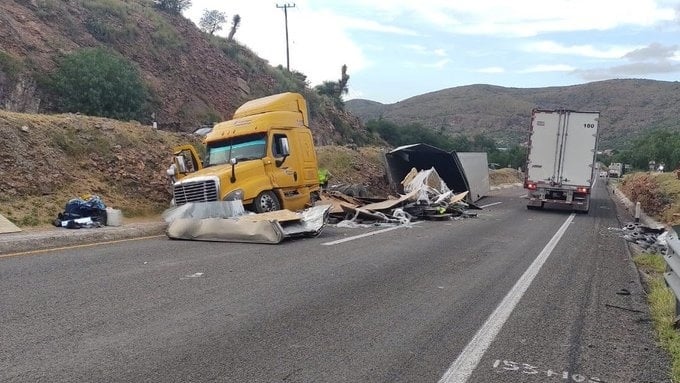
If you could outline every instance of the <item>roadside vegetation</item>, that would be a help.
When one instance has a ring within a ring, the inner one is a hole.
[[[656,220],[671,225],[676,225],[680,224],[680,180],[676,173],[638,172],[624,176],[619,185],[620,190],[633,202],[640,202],[642,208],[645,212]]]
[[[423,127],[419,124],[400,125],[383,119],[367,121],[366,127],[369,132],[377,135],[394,147],[416,143],[425,143],[449,151],[474,152],[486,152],[490,163],[494,163],[502,167],[516,168],[524,166],[526,159],[526,148],[517,145],[507,148],[500,148],[494,139],[483,134],[478,134],[471,137],[460,135],[453,136],[446,134],[443,130],[439,131]]]
[[[657,338],[663,348],[669,352],[672,361],[671,372],[672,382],[680,382],[680,332],[674,327],[675,313],[675,298],[671,290],[666,286],[663,274],[666,268],[665,260],[661,255],[655,254],[641,254],[634,257],[634,261],[643,276],[647,292],[647,298]]]
[[[663,164],[665,172],[680,168],[680,132],[673,131],[666,129],[654,129],[637,138],[630,141],[621,149],[610,155],[600,154],[597,159],[607,165],[613,162],[618,162],[628,164],[634,169],[644,171],[649,170],[650,162],[656,167]]]

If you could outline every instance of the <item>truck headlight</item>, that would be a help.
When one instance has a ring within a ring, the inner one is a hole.
[[[243,196],[244,194],[242,189],[235,189],[227,194],[223,199],[223,201],[228,201],[243,200]]]

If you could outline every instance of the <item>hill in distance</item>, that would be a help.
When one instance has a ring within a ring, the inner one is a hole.
[[[652,129],[663,128],[680,132],[680,83],[637,79],[623,79],[602,81],[572,86],[537,88],[510,88],[488,85],[474,85],[449,88],[417,96],[392,104],[384,104],[368,100],[355,99],[346,102],[347,110],[359,117],[364,123],[370,120],[382,118],[400,125],[417,124],[452,135],[461,134],[470,136],[480,133],[490,136],[503,146],[527,141],[531,112],[534,108],[600,111],[600,148],[619,148],[642,132]]]

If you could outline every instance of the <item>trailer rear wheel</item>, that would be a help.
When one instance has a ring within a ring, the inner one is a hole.
[[[271,191],[262,191],[253,201],[253,208],[257,213],[261,213],[279,210],[281,209],[281,205],[275,193]]]

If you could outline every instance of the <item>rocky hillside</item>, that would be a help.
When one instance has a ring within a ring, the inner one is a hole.
[[[55,98],[47,91],[45,82],[54,71],[61,56],[86,48],[102,47],[117,52],[137,68],[150,92],[148,117],[139,118],[142,123],[151,123],[153,113],[160,129],[175,131],[192,131],[204,124],[229,119],[237,107],[248,100],[286,91],[304,92],[311,106],[311,127],[319,144],[353,141],[369,141],[358,120],[319,98],[316,92],[305,87],[305,76],[300,73],[290,73],[281,68],[274,68],[240,44],[203,33],[189,20],[178,14],[160,10],[149,0],[2,0],[0,4],[0,107],[6,110],[27,113],[51,112],[55,110]]]
[[[123,208],[126,216],[134,216],[157,213],[166,208],[171,197],[168,180],[164,170],[171,162],[171,148],[177,144],[197,141],[194,136],[184,133],[174,133],[156,130],[138,123],[125,123],[113,120],[83,116],[73,114],[53,115],[24,114],[0,111],[0,164],[3,175],[0,179],[0,213],[21,226],[41,225],[51,222],[69,199],[89,194],[100,195],[108,206]]]
[[[381,118],[400,124],[418,123],[428,128],[442,130],[451,134],[461,133],[468,135],[484,133],[496,138],[502,144],[515,144],[526,140],[532,108],[563,108],[581,110],[599,110],[601,114],[600,148],[618,148],[642,131],[657,128],[667,128],[680,131],[680,83],[648,80],[609,80],[573,86],[524,89],[484,85],[475,85],[450,88],[417,96],[392,104],[383,104],[367,100],[351,100],[346,103],[347,109],[364,121]]]

